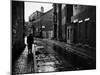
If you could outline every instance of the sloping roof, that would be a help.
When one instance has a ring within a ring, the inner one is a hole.
[[[54,8],[51,9],[45,13],[39,18],[32,22],[33,23],[39,22],[42,18],[43,19],[44,16],[48,13],[54,10],[52,9]]]
[[[54,8],[51,9],[46,12],[45,12],[43,16],[48,13],[52,11],[53,9]]]

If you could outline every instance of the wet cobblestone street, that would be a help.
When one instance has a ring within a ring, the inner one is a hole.
[[[35,45],[34,43],[33,46],[32,53],[30,54],[28,54],[28,50],[27,45],[25,49],[20,56],[16,62],[15,62],[13,70],[14,70],[13,73],[14,74],[23,74],[32,73],[47,72],[54,72],[52,71],[58,72],[56,71],[72,70],[73,68],[71,64],[66,61],[53,50],[53,48],[45,43],[44,43],[41,41],[35,41]]]
[[[60,72],[74,71],[85,70],[96,70],[96,51],[97,53],[96,46],[96,6],[94,5],[82,5],[78,4],[62,3],[50,2],[52,3],[47,2],[29,1],[20,1],[12,0],[11,3],[11,35],[10,40],[11,44],[8,46],[10,46],[11,56],[11,74],[14,75],[21,75],[45,73]],[[5,45],[5,40],[3,41],[4,45]],[[1,52],[4,56],[5,54]],[[9,53],[5,51],[7,54]],[[5,48],[6,46],[2,47]]]

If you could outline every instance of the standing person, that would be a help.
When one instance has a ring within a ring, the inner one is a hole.
[[[32,51],[33,38],[32,34],[29,34],[29,36],[27,38],[28,50],[28,54],[33,52]]]
[[[33,40],[34,40],[35,35],[35,27],[33,25]],[[33,43],[35,42],[33,41]]]

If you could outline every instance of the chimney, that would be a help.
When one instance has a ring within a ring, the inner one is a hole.
[[[45,7],[41,6],[41,12],[44,13],[44,8]]]

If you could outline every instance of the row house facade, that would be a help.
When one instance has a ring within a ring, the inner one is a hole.
[[[74,32],[74,40],[73,38],[74,43],[79,43],[83,44],[81,45],[86,44],[95,48],[96,46],[96,6],[92,6],[84,5],[86,6],[82,5],[73,5],[73,12],[74,10],[73,15],[71,18],[72,24],[73,22],[74,30],[73,28]]]
[[[40,11],[36,11],[34,12],[29,16],[29,20],[30,22],[34,21],[42,16],[44,13]]]
[[[40,25],[39,20],[37,22],[37,19],[40,19],[40,18],[44,13],[40,11],[36,11],[34,12],[29,16],[29,20],[28,25],[29,26],[27,30],[29,31],[28,35],[29,33],[30,35],[31,31],[35,31],[35,33],[33,35],[35,34],[35,36],[39,36],[40,34],[40,29],[39,31]],[[32,28],[35,27],[34,29]]]
[[[54,38],[61,41],[65,41],[66,43],[73,44],[81,43],[82,44],[87,44],[91,46],[94,46],[95,48],[96,42],[96,7],[94,6],[79,5],[65,4],[55,4],[54,2],[53,6],[54,10],[53,14],[54,14],[53,18],[54,30]]]
[[[42,33],[44,38],[52,39],[53,37],[53,9],[51,9],[45,13],[41,18],[42,29]]]
[[[46,12],[41,15],[40,16],[40,17],[31,22],[32,26],[34,26],[35,30],[35,36],[38,37],[46,38],[51,39],[53,38],[53,9],[50,9],[50,10]]]
[[[69,35],[68,34],[68,29],[72,27],[70,27],[71,23],[71,17],[73,14],[73,5],[59,4],[53,4],[54,10],[53,14],[54,12],[54,21],[53,19],[54,23],[54,38],[58,40],[68,42]],[[70,31],[69,30],[69,32],[70,32]]]

